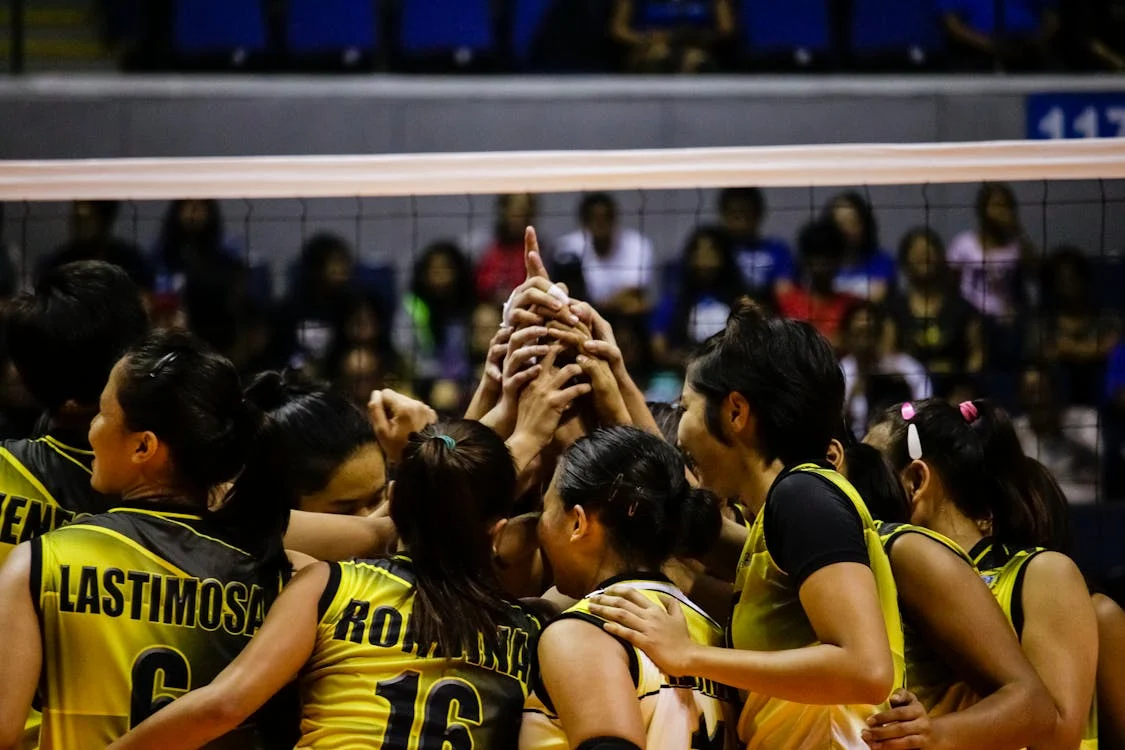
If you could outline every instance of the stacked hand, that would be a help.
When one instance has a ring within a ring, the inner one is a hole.
[[[372,392],[368,406],[368,412],[374,427],[377,439],[389,462],[396,463],[400,460],[410,434],[421,430],[427,425],[437,421],[436,412],[427,405],[389,389]]]

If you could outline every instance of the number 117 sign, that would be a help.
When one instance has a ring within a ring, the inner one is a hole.
[[[1027,138],[1034,139],[1116,138],[1125,136],[1125,92],[1113,93],[1034,94],[1027,97]]]

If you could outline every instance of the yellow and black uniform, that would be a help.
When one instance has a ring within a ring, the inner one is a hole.
[[[437,653],[436,646],[416,644],[411,619],[415,597],[414,565],[407,556],[331,564],[329,581],[322,596],[315,647],[301,678],[302,709],[300,746],[322,749],[366,747],[387,750],[416,750],[420,748],[514,748],[533,665],[531,646],[541,627],[537,617],[513,603],[509,621],[498,629],[502,648],[496,653],[481,647],[453,659]]]
[[[874,575],[895,668],[894,689],[902,686],[904,678],[903,634],[893,576],[874,521],[856,490],[841,474],[815,464],[805,464],[785,470],[772,485],[764,505],[755,520],[740,559],[735,584],[736,597],[727,636],[729,646],[743,650],[778,651],[808,647],[819,642],[799,599],[799,588],[814,572],[833,564],[848,562],[869,565]],[[749,749],[785,750],[803,748],[867,748],[861,737],[867,718],[879,709],[873,706],[799,704],[764,695],[748,692],[739,723],[739,735]]]
[[[1036,556],[1047,551],[1043,548],[1014,549],[996,542],[989,537],[978,542],[969,553],[969,557],[988,586],[1021,640],[1024,623],[1022,592],[1028,565]],[[1097,722],[1097,696],[1092,700],[1090,716],[1085,727],[1080,746],[1081,750],[1097,750],[1098,745]]]
[[[65,441],[49,434],[38,438],[0,441],[0,566],[16,546],[70,522],[80,515],[98,513],[107,509],[101,496],[90,487],[92,452],[86,448],[85,436],[67,436]],[[24,741],[19,746],[24,750],[36,747],[40,723],[40,714],[33,710],[26,721]]]
[[[935,652],[907,613],[903,611],[902,615],[905,650],[906,676],[905,687],[916,695],[931,717],[935,717],[963,710],[979,701],[979,697],[968,684],[960,680],[955,670]],[[972,569],[972,562],[963,550],[954,542],[941,534],[925,528],[903,523],[882,523],[879,528],[879,534],[889,559],[894,543],[906,534],[913,533],[925,536],[943,545],[965,562]]]
[[[732,750],[739,747],[735,729],[739,703],[737,691],[725,685],[693,677],[674,678],[662,672],[643,651],[622,641],[630,662],[630,668],[646,731],[646,747],[667,750]],[[677,600],[686,620],[690,635],[695,642],[709,646],[722,646],[722,628],[693,603],[666,578],[658,573],[623,574],[604,582],[592,593],[558,617],[585,620],[601,628],[605,620],[589,612],[589,599],[613,585],[633,588],[652,601],[660,602],[661,595]],[[571,746],[543,685],[536,678],[534,690],[526,705],[519,743],[520,750],[565,750]]]
[[[49,435],[40,438],[0,442],[0,565],[16,546],[68,523],[78,515],[101,513],[108,509],[102,497],[90,487],[92,453],[85,445],[85,438],[71,438],[68,443]]]
[[[120,508],[59,529],[32,541],[32,593],[37,607],[43,642],[43,666],[39,695],[43,717],[41,748],[104,748],[169,701],[212,681],[241,651],[264,620],[266,611],[279,592],[281,579],[262,585],[259,564],[251,555],[209,535],[200,516],[134,508]],[[212,748],[268,748],[264,733],[277,725],[259,717],[208,746]]]

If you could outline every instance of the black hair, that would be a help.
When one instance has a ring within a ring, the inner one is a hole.
[[[844,453],[847,478],[860,495],[872,516],[881,521],[889,523],[904,523],[909,521],[911,513],[909,500],[903,487],[888,459],[875,447],[862,443],[856,443],[846,448]]]
[[[711,293],[722,303],[730,305],[745,292],[742,282],[742,276],[737,263],[729,235],[719,227],[700,227],[695,230],[685,244],[681,260],[682,266],[681,272],[682,284],[676,295],[676,307],[669,336],[673,344],[678,346],[688,343],[688,334],[692,313],[702,294]],[[689,267],[691,260],[704,240],[710,241],[720,256],[720,266],[718,274],[711,287],[704,287]]]
[[[334,254],[343,254],[349,258],[353,256],[351,247],[344,238],[336,234],[328,232],[318,232],[306,241],[302,247],[299,259],[301,293],[306,296],[313,295],[321,291],[320,286],[324,271],[329,261]]]
[[[1060,278],[1062,269],[1068,266],[1072,268],[1080,281],[1086,286],[1087,293],[1074,302],[1080,306],[1078,310],[1067,310],[1074,312],[1083,312],[1089,314],[1095,312],[1097,300],[1091,289],[1093,282],[1092,269],[1088,256],[1078,247],[1071,245],[1060,245],[1054,249],[1043,264],[1040,279],[1040,284],[1043,291],[1043,303],[1045,308],[1054,310],[1059,308],[1062,303],[1056,289],[1056,282]]]
[[[668,443],[674,446],[678,444],[678,433],[679,425],[683,415],[683,409],[677,404],[662,402],[648,402],[647,406],[664,438]]]
[[[610,213],[612,218],[616,218],[618,211],[616,202],[610,194],[603,192],[597,192],[584,195],[579,205],[578,215],[581,223],[584,224],[588,223],[595,208],[600,206],[606,208]]]
[[[201,511],[206,511],[212,489],[235,480],[219,510],[206,513],[222,538],[280,570],[287,567],[282,542],[292,503],[285,463],[279,461],[276,449],[278,429],[274,422],[244,398],[238,372],[231,361],[216,353],[196,337],[183,331],[157,331],[131,349],[124,358],[116,396],[128,428],[132,432],[151,431],[169,450],[176,488]]]
[[[841,319],[840,330],[846,332],[850,329],[856,317],[862,314],[867,314],[871,316],[877,329],[881,328],[886,319],[886,313],[883,307],[868,300],[860,300],[853,304],[847,311]]]
[[[756,187],[731,187],[723,189],[719,194],[718,201],[719,212],[723,213],[729,210],[736,202],[744,202],[748,204],[759,219],[764,218],[766,210],[766,205],[763,191]]]
[[[697,558],[706,554],[719,536],[722,521],[720,500],[710,491],[693,487],[687,482],[683,457],[673,446],[652,434],[627,425],[598,429],[576,441],[563,456],[558,467],[557,488],[564,506],[569,509],[577,505],[596,515],[609,534],[611,545],[628,567],[656,570],[673,555]]]
[[[1011,186],[1005,183],[995,182],[986,182],[981,185],[976,194],[975,203],[975,210],[978,220],[983,220],[987,213],[988,204],[994,196],[1000,195],[1012,208],[1014,212],[1018,210],[1018,202]]]
[[[1070,555],[1073,545],[1069,504],[1065,494],[1050,470],[1034,457],[1025,456],[1025,474],[1029,495],[1026,499],[1033,507],[1041,510],[1045,522],[1040,528],[1033,542],[1034,546],[1040,547]]]
[[[856,211],[862,227],[862,238],[858,249],[865,257],[869,257],[879,249],[879,234],[877,221],[872,206],[864,196],[854,191],[848,191],[835,196],[826,208],[824,218],[834,221],[832,214],[836,206],[844,204]]]
[[[366,414],[343,396],[313,382],[292,371],[274,372],[259,374],[245,390],[245,399],[272,418],[279,435],[277,462],[286,467],[287,482],[293,491],[292,501],[299,504],[299,497],[320,491],[326,486],[339,466],[364,445],[378,444],[373,427]]]
[[[412,433],[397,469],[389,513],[412,560],[417,583],[412,620],[415,642],[421,645],[436,644],[441,654],[453,658],[476,649],[480,638],[487,651],[499,648],[498,626],[507,623],[511,610],[495,571],[488,525],[510,514],[516,494],[516,470],[505,443],[494,431],[476,421],[454,420],[428,426],[419,433]]]
[[[805,260],[816,257],[823,257],[841,260],[844,256],[846,249],[846,239],[841,231],[835,223],[827,218],[806,224],[801,230],[798,237],[798,246],[800,257]]]
[[[900,241],[898,249],[898,261],[900,267],[906,267],[910,250],[916,241],[920,239],[925,239],[929,245],[937,251],[944,266],[946,262],[946,247],[943,239],[937,231],[927,226],[913,227],[905,233]]]
[[[529,212],[533,217],[537,213],[539,200],[537,195],[532,193],[508,193],[498,195],[496,199],[496,208],[497,214],[494,230],[496,237],[506,242],[513,242],[522,241],[524,229],[519,230],[518,235],[510,235],[503,215],[507,210],[513,198],[525,196],[529,199]]]
[[[29,392],[47,409],[56,411],[69,401],[88,406],[96,405],[114,365],[127,349],[143,337],[148,329],[148,320],[138,288],[121,268],[101,261],[80,261],[46,270],[36,281],[33,292],[18,295],[8,308],[5,334],[11,358]]]
[[[185,257],[188,248],[203,256],[210,256],[221,252],[223,235],[223,221],[221,208],[218,201],[211,199],[184,199],[171,202],[164,214],[161,232],[160,245],[163,261],[171,270],[182,270],[192,259]],[[199,230],[190,232],[181,224],[180,213],[183,206],[188,203],[201,203],[208,214],[205,223]]]
[[[836,429],[844,404],[844,379],[831,345],[808,323],[769,316],[754,302],[744,298],[736,302],[725,330],[714,335],[703,344],[688,368],[687,383],[706,399],[705,419],[708,430],[719,440],[724,440],[719,421],[719,407],[731,392],[738,392],[746,399],[754,417],[758,447],[766,461],[780,460],[787,466],[822,460]]]
[[[912,404],[916,414],[909,422],[902,417],[901,407],[891,407],[882,418],[890,427],[887,456],[897,471],[903,471],[911,461],[908,450],[909,423],[916,427],[922,450],[921,460],[940,476],[954,503],[963,514],[976,521],[991,521],[994,537],[1001,543],[1021,547],[1029,547],[1040,521],[1023,498],[1026,491],[1025,457],[1014,434],[1002,434],[1004,421],[1011,430],[1010,421],[1002,409],[982,400],[972,402],[979,416],[970,423],[958,407],[936,398]]]
[[[446,324],[454,318],[470,315],[476,303],[476,294],[471,263],[459,246],[450,241],[438,241],[427,246],[415,263],[411,284],[411,293],[427,305],[430,316],[430,328],[436,342],[442,345],[446,332]],[[426,282],[426,272],[432,260],[439,256],[445,256],[453,266],[455,278],[451,298],[438,298],[433,295]]]

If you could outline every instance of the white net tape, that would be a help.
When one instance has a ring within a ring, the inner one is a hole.
[[[514,152],[353,156],[125,159],[29,161],[0,161],[0,201],[64,201],[78,199],[158,200],[184,198],[302,198],[491,194],[526,191],[555,192],[602,190],[713,188],[737,184],[777,187],[966,183],[986,181],[1125,179],[1125,140],[974,142],[938,144],[833,145],[646,150]]]

